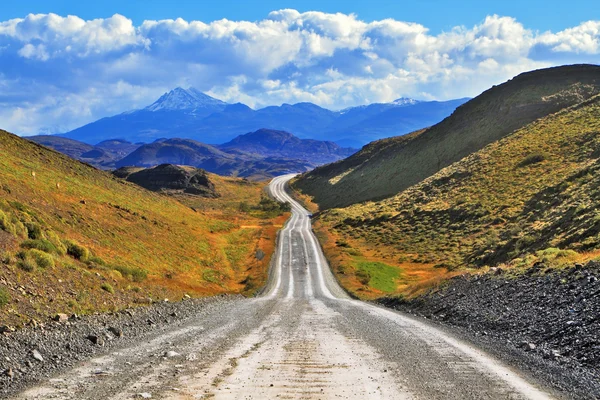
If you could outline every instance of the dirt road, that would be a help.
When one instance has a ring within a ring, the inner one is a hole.
[[[421,320],[349,298],[336,282],[329,269],[310,227],[309,213],[287,195],[284,188],[291,175],[273,179],[270,188],[274,196],[293,205],[292,217],[280,234],[279,245],[268,285],[261,297],[235,301],[206,310],[202,318],[136,345],[84,362],[80,366],[19,395],[16,399],[122,399],[143,398],[176,399],[452,399],[546,399],[552,396],[519,373],[459,339]]]

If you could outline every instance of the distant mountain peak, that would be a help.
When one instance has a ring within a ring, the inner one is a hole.
[[[178,87],[162,95],[156,102],[145,108],[148,111],[173,110],[187,110],[204,109],[214,107],[223,107],[227,104],[220,100],[214,98],[194,88],[185,89]]]
[[[393,104],[397,106],[403,106],[414,105],[418,103],[420,103],[420,101],[410,98],[401,97],[393,101],[391,104]]]

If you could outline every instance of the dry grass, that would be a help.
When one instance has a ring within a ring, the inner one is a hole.
[[[356,279],[352,265],[356,256],[396,266],[400,271],[396,293],[409,296],[418,294],[457,273],[474,272],[495,266],[522,271],[539,262],[552,269],[596,258],[600,247],[600,152],[600,97],[597,96],[581,104],[541,119],[488,146],[391,198],[376,202],[368,202],[341,209],[328,210],[319,215],[317,227],[326,252],[342,284],[362,297],[369,298],[384,294]]]
[[[91,254],[88,260],[67,255],[53,254],[56,266],[32,272],[23,271],[11,263],[3,263],[0,272],[0,286],[7,286],[14,301],[0,310],[0,319],[8,323],[19,324],[30,318],[41,318],[56,312],[86,312],[110,310],[146,302],[149,297],[156,299],[179,299],[185,294],[204,296],[222,293],[251,293],[264,282],[276,232],[284,217],[262,219],[238,211],[239,202],[258,203],[264,191],[264,184],[252,183],[239,179],[210,176],[222,196],[216,200],[190,196],[175,198],[150,192],[79,162],[0,130],[0,209],[12,233],[0,228],[0,254],[7,253],[6,260],[14,259],[19,243],[26,240],[27,232],[35,232],[45,239],[77,242]],[[259,248],[267,254],[262,261],[256,261],[255,254]],[[105,283],[114,288],[114,295],[100,288]],[[208,271],[212,271],[220,279],[205,279]],[[242,283],[249,275],[253,278],[254,286]],[[260,227],[246,230],[245,225]],[[20,285],[26,288],[23,292],[17,289]]]

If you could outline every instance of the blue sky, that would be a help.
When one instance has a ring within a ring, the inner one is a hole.
[[[576,25],[593,17],[600,18],[600,1],[588,0],[567,1],[545,0],[505,0],[501,1],[477,0],[382,0],[359,1],[337,0],[264,0],[256,1],[222,0],[215,1],[189,0],[111,0],[93,1],[71,0],[26,0],[24,1],[6,1],[0,9],[0,20],[23,17],[29,13],[47,13],[51,12],[61,15],[76,15],[85,19],[106,18],[118,13],[127,16],[137,25],[148,19],[152,20],[181,17],[190,20],[200,20],[206,22],[224,18],[228,19],[256,21],[264,18],[273,10],[291,8],[302,12],[315,10],[331,13],[341,12],[346,14],[355,13],[361,20],[370,21],[391,18],[399,20],[417,22],[430,28],[433,34],[448,30],[458,25],[471,26],[483,20],[486,16],[495,14],[512,16],[528,27],[537,30],[559,30]]]
[[[67,131],[102,117],[146,106],[165,92],[178,86],[193,87],[228,102],[242,102],[256,108],[268,105],[309,101],[332,110],[375,102],[388,102],[400,97],[410,97],[422,100],[441,100],[473,96],[524,71],[572,63],[600,63],[600,2],[582,0],[576,2],[531,0],[471,1],[414,0],[410,1],[266,1],[253,2],[229,1],[144,1],[120,0],[88,1],[31,0],[5,2],[0,9],[0,128],[20,134],[54,133]]]

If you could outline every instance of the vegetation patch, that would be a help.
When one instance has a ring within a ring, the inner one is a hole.
[[[114,288],[108,283],[104,283],[100,285],[101,289],[111,294],[114,294],[115,292]]]
[[[71,240],[66,240],[65,245],[67,250],[67,254],[78,260],[83,261],[87,261],[90,255],[89,250],[85,247]]]
[[[111,267],[120,273],[124,277],[134,282],[141,282],[146,279],[148,275],[146,271],[140,268],[133,267],[129,267],[119,265]]]
[[[9,292],[8,289],[4,287],[0,287],[0,308],[2,308],[8,304],[11,300],[11,297]]]
[[[397,290],[397,280],[400,276],[400,268],[380,262],[376,262],[358,259],[354,265],[357,276],[361,282],[385,293],[391,293]]]

